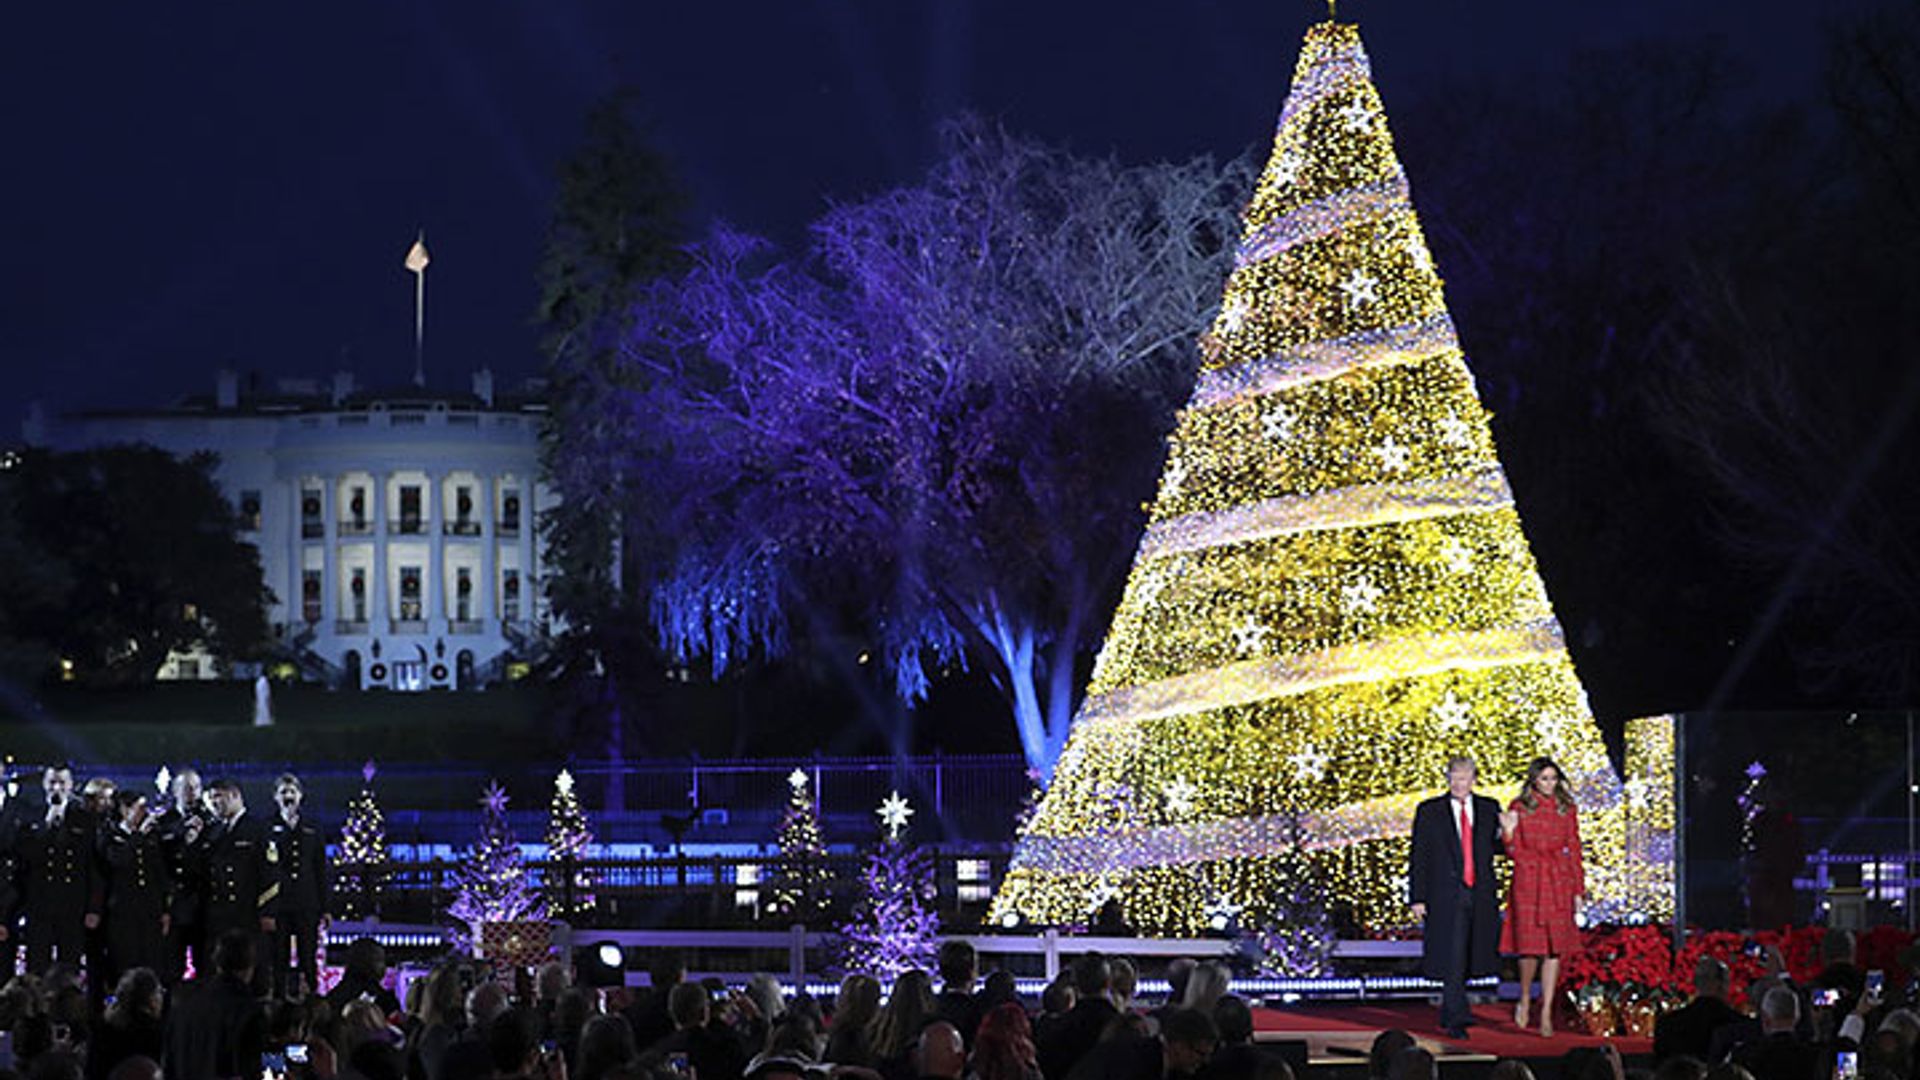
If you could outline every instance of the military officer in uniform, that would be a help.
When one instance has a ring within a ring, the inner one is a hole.
[[[41,776],[47,804],[43,815],[31,821],[19,845],[24,897],[26,962],[29,973],[44,974],[55,960],[79,967],[83,965],[87,931],[98,927],[101,895],[95,861],[98,824],[74,796],[72,768],[64,763],[48,767]]]
[[[10,774],[0,778],[0,973],[10,977],[15,970],[19,937],[17,931],[20,912],[20,894],[18,886],[18,847],[27,827],[27,820],[18,793],[17,782]]]
[[[203,938],[205,880],[203,840],[213,818],[205,802],[201,778],[196,770],[187,766],[173,776],[171,786],[172,805],[159,816],[155,827],[168,862],[172,883],[170,944],[165,967],[157,970],[170,985],[182,977],[189,952],[198,971],[211,971],[211,939]]]
[[[255,937],[256,955],[264,956],[275,927],[274,915],[278,887],[273,866],[268,861],[269,839],[265,825],[247,813],[243,794],[236,780],[225,778],[215,780],[208,788],[215,820],[202,839],[206,883],[204,940],[216,942],[225,931],[241,930]],[[253,990],[263,996],[268,990],[268,963],[254,964]]]
[[[293,997],[293,974],[303,976],[306,993],[317,993],[321,950],[328,920],[329,894],[325,838],[315,823],[301,814],[304,792],[301,780],[289,772],[278,777],[275,796],[279,812],[269,828],[269,858],[275,870],[279,888],[274,915],[277,927],[271,952],[275,995]],[[286,967],[290,953],[296,958],[294,968]]]
[[[162,846],[156,818],[148,813],[146,797],[135,789],[117,791],[114,798],[116,820],[102,832],[102,861],[106,878],[105,916],[108,957],[114,979],[132,968],[143,967],[160,972],[170,957],[171,913],[169,909],[171,874]]]

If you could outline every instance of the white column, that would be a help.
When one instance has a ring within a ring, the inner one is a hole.
[[[520,509],[518,542],[520,571],[521,617],[530,625],[537,625],[538,606],[537,602],[538,582],[534,569],[533,514],[533,476],[529,474],[519,478]]]
[[[302,505],[305,477],[296,473],[293,483],[292,507],[293,511],[289,528],[290,539],[289,543],[291,566],[287,575],[292,581],[278,586],[268,583],[280,598],[286,613],[283,640],[291,641],[305,626],[302,607],[303,599],[301,588],[304,566],[304,547],[305,543]],[[262,492],[263,506],[267,495]],[[262,551],[263,562],[266,554]]]
[[[444,545],[445,541],[442,509],[443,495],[443,474],[428,470],[427,475],[427,498],[426,515],[430,554],[422,596],[424,616],[428,634],[444,634],[448,632],[448,620],[444,602]]]
[[[328,634],[333,633],[337,617],[337,595],[336,590],[340,589],[338,559],[338,517],[336,503],[340,493],[340,477],[336,474],[322,479],[323,560],[321,598],[321,622]]]
[[[387,497],[388,473],[374,470],[371,475],[370,499],[373,503],[372,535],[373,559],[369,627],[375,638],[390,634],[392,613],[389,604],[388,575]]]
[[[476,508],[480,523],[480,564],[474,584],[475,605],[472,613],[475,620],[485,624],[495,618],[496,563],[495,501],[497,478],[489,474],[481,474],[477,480]]]

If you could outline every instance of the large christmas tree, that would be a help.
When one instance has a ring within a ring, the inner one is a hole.
[[[1626,804],[1527,543],[1394,148],[1356,27],[1329,22],[1309,29],[1267,166],[1245,214],[1245,230],[1190,404],[1179,416],[1151,519],[1072,734],[1041,807],[1029,823],[990,917],[1003,924],[1084,922],[1097,904],[1117,897],[1130,924],[1147,932],[1196,933],[1222,903],[1256,926],[1285,919],[1301,853],[1350,927],[1375,931],[1407,926],[1407,832],[1416,801],[1440,791],[1449,754],[1472,753],[1487,791],[1505,797],[1533,755],[1555,756],[1583,801],[1593,913],[1655,918],[1671,906],[1627,852]]]

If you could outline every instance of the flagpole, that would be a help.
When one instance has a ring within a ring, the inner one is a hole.
[[[423,357],[424,309],[424,282],[425,272],[423,268],[416,272],[416,336],[415,351],[416,367],[413,379],[416,386],[425,387]]]
[[[405,260],[405,267],[416,275],[415,359],[416,363],[413,381],[417,387],[425,388],[423,345],[424,341],[424,275],[430,260],[424,241],[424,229],[421,229]]]

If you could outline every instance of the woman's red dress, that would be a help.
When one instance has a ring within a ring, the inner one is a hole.
[[[1556,803],[1544,801],[1531,812],[1517,799],[1508,807],[1521,816],[1513,837],[1505,842],[1514,870],[1507,914],[1501,934],[1500,950],[1503,954],[1527,956],[1558,955],[1577,951],[1581,946],[1574,920],[1574,897],[1585,891],[1577,809],[1561,810]]]

